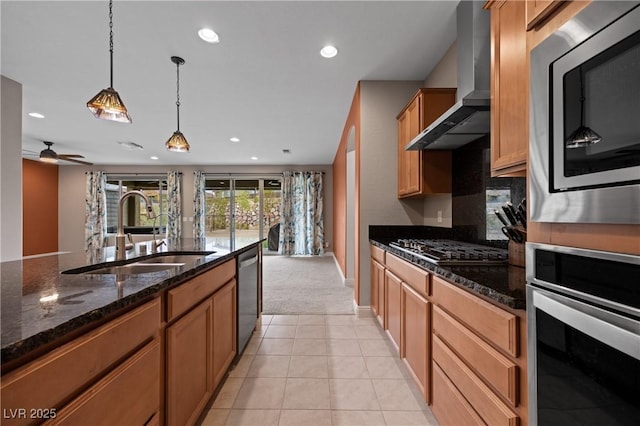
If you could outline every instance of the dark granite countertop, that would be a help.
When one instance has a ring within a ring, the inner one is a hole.
[[[61,274],[67,270],[114,261],[114,247],[109,247],[93,253],[65,253],[25,258],[21,260],[0,263],[1,299],[1,359],[3,364],[23,356],[43,345],[51,343],[74,331],[109,317],[121,310],[149,299],[155,294],[176,285],[229,259],[261,242],[257,241],[231,252],[227,249],[216,246],[214,241],[195,240],[191,238],[175,242],[167,241],[167,246],[163,245],[159,253],[190,252],[214,252],[190,264],[171,269],[136,275]],[[132,259],[142,260],[156,255],[141,252],[140,247],[147,243],[139,243],[127,253],[127,260],[117,263],[127,263]]]
[[[371,243],[430,272],[471,292],[482,296],[493,303],[514,309],[526,309],[526,294],[525,290],[526,284],[525,269],[520,267],[508,265],[475,266],[441,266],[422,259],[388,245],[391,239],[380,238],[370,239]]]

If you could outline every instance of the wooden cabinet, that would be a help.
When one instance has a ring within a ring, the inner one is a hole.
[[[455,89],[420,89],[403,109],[397,117],[398,129],[397,151],[398,155],[398,198],[426,196],[425,195],[451,192],[451,151],[406,151],[405,146],[422,131],[450,107],[455,103]]]
[[[194,424],[211,397],[215,388],[219,384],[237,352],[236,333],[236,299],[235,260],[231,260],[167,292],[168,316],[172,322],[166,329],[166,424],[171,425],[181,425]]]
[[[529,31],[539,26],[560,6],[564,3],[564,1],[556,0],[526,0],[526,30]]]
[[[529,72],[525,23],[527,2],[515,0],[502,0],[488,3],[491,15],[491,41],[492,51],[491,74],[491,176],[525,176],[528,153],[528,94]]]
[[[236,329],[237,325],[235,320],[236,316],[236,280],[234,279],[213,295],[213,375],[214,387],[220,383],[237,352]]]
[[[402,345],[404,357],[403,359],[425,399],[428,404],[431,400],[430,387],[430,340],[431,335],[430,316],[430,304],[427,299],[406,284],[402,285],[402,304],[404,308],[402,320]]]
[[[208,299],[167,328],[166,335],[167,354],[166,359],[166,374],[167,410],[166,417],[168,425],[180,425],[193,424],[208,401],[213,391],[213,365],[212,349],[213,303],[212,299]]]
[[[127,363],[127,357],[159,334],[161,315],[161,306],[160,299],[155,299],[69,342],[9,373],[2,376],[1,393],[3,414],[13,410],[24,409],[28,415],[31,410],[40,410],[51,409],[60,412],[66,404],[78,397],[80,392]],[[3,419],[2,423],[8,425],[35,424],[38,420],[27,415]],[[115,374],[118,378],[117,383],[130,382],[127,376],[133,372],[140,371],[137,367],[124,367]],[[145,400],[148,406],[159,407],[160,391],[150,394],[145,393],[138,396],[142,398],[150,397],[153,401]],[[111,407],[96,409],[96,416],[108,418]],[[146,353],[144,359],[149,360],[152,354]],[[158,358],[148,362],[160,363]]]
[[[523,311],[519,315],[500,308],[438,277],[432,279],[432,366],[435,374],[436,366],[445,378],[439,387],[449,392],[452,386],[457,397],[446,401],[438,397],[434,378],[433,410],[441,425],[453,424],[460,419],[450,414],[453,409],[459,416],[471,409],[485,424],[510,426],[527,424],[526,375],[526,357],[521,337],[526,326]]]
[[[86,425],[105,426],[131,424],[129,425],[144,425],[157,416],[160,409],[160,392],[161,348],[160,339],[156,338],[124,362],[120,366],[110,373],[57,413],[55,418],[44,424],[51,425]]]
[[[384,273],[385,269],[385,251],[374,245],[370,245],[371,260],[370,262],[371,298],[371,306],[374,314],[383,328],[385,327],[384,320],[384,299],[384,283],[385,277]]]
[[[402,290],[402,282],[400,278],[395,275],[389,270],[385,270],[385,328],[388,335],[398,351],[400,353],[401,343],[401,332],[402,310],[401,306]]]

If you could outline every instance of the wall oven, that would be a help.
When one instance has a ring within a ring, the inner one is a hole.
[[[529,205],[531,220],[545,222],[615,223],[640,224],[640,77],[640,7],[636,1],[594,1],[531,51],[530,120],[530,188]]]
[[[543,244],[527,243],[527,306],[529,409],[529,425],[636,425],[640,417],[640,287],[637,282],[640,275],[640,256],[571,248]]]

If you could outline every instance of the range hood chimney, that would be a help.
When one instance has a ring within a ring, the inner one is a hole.
[[[455,149],[490,133],[490,57],[491,57],[489,12],[482,9],[482,1],[468,1],[462,0],[457,7],[457,86],[456,103],[410,142],[404,149],[409,150],[421,150],[425,149],[444,150]]]

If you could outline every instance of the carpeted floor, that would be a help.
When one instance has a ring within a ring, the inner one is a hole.
[[[263,256],[263,314],[353,314],[353,288],[344,286],[334,258],[330,256]]]

